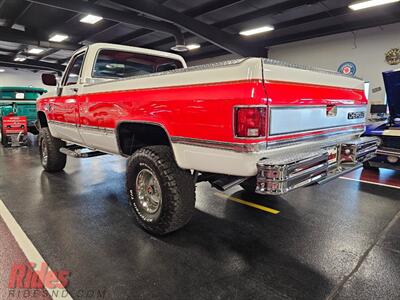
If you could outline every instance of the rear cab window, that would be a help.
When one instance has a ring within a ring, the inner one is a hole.
[[[149,55],[137,53],[118,50],[112,50],[104,49],[99,51],[92,72],[92,78],[99,78],[114,79],[145,75],[160,72],[178,69],[183,67],[181,62],[170,58]]]

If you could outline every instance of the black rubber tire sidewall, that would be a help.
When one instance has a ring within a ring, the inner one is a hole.
[[[193,179],[189,171],[180,169],[176,164],[170,148],[166,146],[151,146],[139,150],[132,155],[128,162],[126,182],[126,186],[130,204],[139,225],[152,234],[163,235],[174,231],[182,227],[188,223],[194,211],[195,199],[195,189]],[[162,202],[158,217],[147,219],[140,214],[140,210],[135,205],[135,200],[137,196],[135,186],[137,174],[144,168],[149,168],[158,179],[161,188],[162,196]]]
[[[49,172],[57,172],[63,170],[65,167],[67,158],[65,154],[64,154],[59,151],[61,147],[65,147],[66,143],[63,141],[52,136],[49,129],[46,127],[40,129],[38,143],[39,141],[39,149],[41,162],[44,169]],[[43,143],[46,143],[48,154],[47,164],[42,161],[42,147]]]

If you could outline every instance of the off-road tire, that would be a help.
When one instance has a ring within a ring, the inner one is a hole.
[[[195,204],[195,186],[193,178],[190,171],[179,168],[175,161],[171,148],[167,146],[149,146],[138,150],[128,159],[126,182],[127,193],[130,200],[130,204],[139,225],[152,234],[163,235],[179,229],[188,223],[193,215]],[[145,169],[150,170],[158,181],[161,191],[161,203],[157,209],[157,213],[145,215],[141,213],[137,197],[136,182],[139,172]]]
[[[48,172],[57,172],[63,170],[66,164],[67,159],[66,155],[60,152],[60,148],[66,146],[65,142],[52,136],[48,128],[45,127],[40,129],[39,134],[39,149],[41,161],[43,168]],[[47,149],[47,160],[44,159],[43,151],[46,151],[43,149]]]
[[[256,177],[252,177],[248,179],[240,184],[240,185],[245,191],[249,193],[253,193],[254,195],[256,188]]]

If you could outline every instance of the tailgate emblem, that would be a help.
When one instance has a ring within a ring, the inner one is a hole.
[[[349,112],[348,115],[348,119],[350,120],[359,119],[363,119],[365,116],[365,112]]]
[[[326,116],[329,117],[333,117],[337,116],[337,106],[335,105],[328,105],[326,108]]]

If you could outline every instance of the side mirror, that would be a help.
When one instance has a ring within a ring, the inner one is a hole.
[[[44,73],[43,75],[42,73],[42,81],[45,85],[52,86],[56,86],[57,84],[57,80],[55,75],[53,74],[48,73]]]

